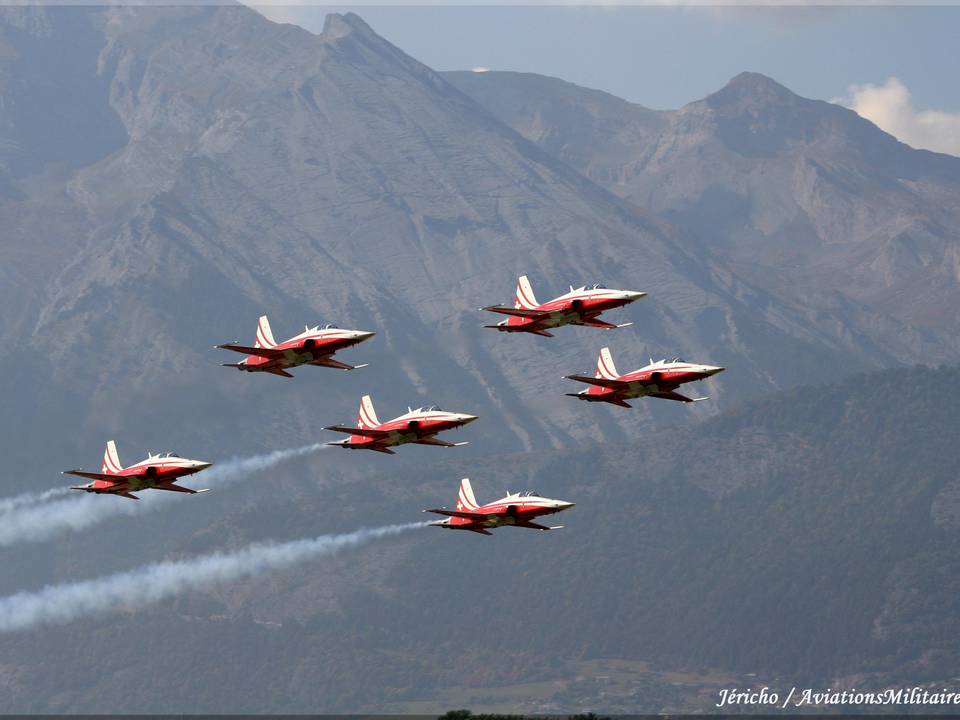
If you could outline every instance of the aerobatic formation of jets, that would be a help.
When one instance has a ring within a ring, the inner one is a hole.
[[[611,289],[599,284],[584,285],[542,304],[537,301],[526,275],[519,277],[513,307],[494,305],[480,309],[508,316],[498,324],[485,326],[499,331],[553,337],[551,331],[568,324],[609,330],[626,327],[633,323],[612,324],[598,318],[604,312],[620,308],[646,296],[645,292]],[[248,372],[260,372],[292,378],[291,369],[305,364],[351,371],[367,365],[351,365],[334,359],[335,353],[369,340],[375,332],[340,328],[332,325],[309,327],[280,344],[275,341],[266,315],[260,317],[253,346],[225,343],[214,347],[247,355],[242,361],[224,365]],[[564,376],[589,386],[580,392],[566,394],[588,402],[602,402],[630,408],[627,400],[648,397],[688,403],[708,399],[704,397],[688,397],[676,391],[681,385],[709,378],[723,371],[723,367],[685,362],[679,358],[654,362],[624,375],[617,372],[609,347],[601,348],[594,375],[576,374]],[[404,443],[452,448],[468,444],[440,439],[437,434],[462,427],[477,419],[477,415],[445,411],[436,406],[420,407],[383,423],[378,419],[370,395],[363,395],[355,427],[344,424],[327,426],[324,430],[347,434],[347,438],[326,445],[391,454]],[[573,507],[575,503],[543,497],[534,491],[516,492],[484,505],[477,504],[469,479],[462,479],[455,510],[441,507],[423,511],[446,516],[429,525],[490,535],[490,529],[507,526],[550,531],[563,527],[543,525],[535,521],[538,517],[554,514]],[[149,454],[144,460],[127,467],[122,466],[113,440],[108,441],[100,473],[77,469],[64,472],[92,480],[87,484],[70,488],[138,500],[134,492],[152,489],[194,494],[204,492],[175,484],[177,479],[207,469],[212,463],[183,458],[174,453]]]

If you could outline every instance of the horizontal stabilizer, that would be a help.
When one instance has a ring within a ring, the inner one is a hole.
[[[518,317],[532,319],[541,319],[550,317],[550,311],[544,311],[495,305],[481,308],[481,310],[503,314]]]
[[[445,508],[435,508],[422,511],[442,515],[472,520],[481,520],[486,518],[486,515],[479,513],[455,510],[449,510]]]
[[[285,351],[271,348],[245,346],[233,343],[227,343],[215,346],[217,349],[225,349],[243,354],[274,359],[279,359],[285,357]]]
[[[504,332],[512,332],[536,334],[545,337],[555,337],[552,333],[542,329],[532,329],[528,326],[518,325],[514,326],[497,324],[499,325],[484,325],[483,328],[495,329]]]
[[[373,439],[380,438],[384,438],[389,436],[391,432],[367,428],[360,428],[336,425],[322,428],[325,430],[344,433],[356,436],[368,437]]]
[[[81,469],[74,469],[76,470],[63,471],[62,474],[66,474],[97,480],[106,480],[115,482],[118,478],[118,476],[104,473],[92,472],[85,471]]]
[[[575,397],[590,402],[605,402],[627,408],[631,408],[633,407],[622,398],[617,396],[606,396],[590,395],[585,392],[579,393],[565,393],[566,396]]]
[[[603,378],[598,378],[586,375],[573,374],[564,378],[610,389],[625,389],[629,387],[631,383],[618,380]]]

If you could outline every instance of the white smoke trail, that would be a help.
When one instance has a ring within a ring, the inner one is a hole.
[[[81,530],[115,516],[132,515],[157,509],[176,499],[183,500],[184,496],[168,492],[147,490],[139,501],[105,495],[83,494],[78,497],[65,498],[28,506],[17,496],[6,501],[12,503],[11,508],[5,512],[0,508],[0,547],[27,542],[42,542],[65,532]],[[281,450],[245,458],[234,458],[189,478],[199,487],[216,487],[245,479],[253,474],[295,457],[306,455],[327,447],[322,442],[300,447]],[[49,490],[49,499],[60,494]]]
[[[268,468],[290,459],[310,454],[329,447],[323,443],[316,443],[295,448],[278,450],[268,453],[244,458],[238,457],[215,465],[210,469],[197,476],[196,482],[210,487],[220,484],[226,484],[233,481],[245,478],[251,474]]]
[[[219,582],[257,575],[272,570],[286,568],[320,556],[329,555],[380,538],[396,535],[428,524],[420,522],[360,530],[347,534],[327,535],[281,543],[256,543],[234,552],[213,554],[192,559],[157,563],[92,580],[48,586],[37,592],[23,592],[0,599],[0,632],[13,632],[47,624],[64,624],[83,616],[119,607],[154,602],[183,592]]]
[[[0,498],[0,515],[25,505],[32,505],[37,503],[44,502],[57,497],[66,495],[70,492],[68,488],[63,487],[59,487],[40,492],[30,492],[7,498]]]

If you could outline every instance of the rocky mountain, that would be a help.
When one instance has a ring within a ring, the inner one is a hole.
[[[957,472],[960,450],[951,433],[929,430],[958,426],[960,370],[912,368],[856,376],[841,383],[789,390],[689,428],[660,431],[640,442],[520,454],[474,462],[470,472],[479,500],[527,486],[578,504],[560,517],[565,530],[542,534],[503,527],[492,537],[432,529],[261,577],[190,593],[147,607],[122,607],[66,626],[0,636],[0,681],[6,709],[17,712],[374,712],[439,695],[441,688],[460,685],[482,700],[488,687],[514,684],[532,694],[555,686],[557,711],[609,709],[602,697],[581,705],[576,693],[579,662],[601,658],[648,662],[679,677],[758,674],[766,685],[875,689],[930,683],[949,687],[958,658],[955,562],[960,514]],[[186,557],[266,538],[293,538],[416,517],[420,508],[452,503],[463,467],[443,460],[427,467],[377,471],[362,485],[349,478],[330,478],[319,486],[308,471],[275,480],[271,496],[228,498],[226,511],[177,538],[166,532],[170,512],[119,520],[107,536],[71,541],[68,552],[95,566],[97,547],[154,547],[148,556]],[[648,688],[634,695],[632,712],[677,711]],[[709,711],[717,699],[703,698],[685,710]]]
[[[736,274],[807,316],[811,325],[842,335],[856,328],[860,347],[882,361],[956,360],[959,315],[951,310],[960,304],[960,158],[910,148],[851,111],[834,104],[802,98],[764,75],[743,72],[717,93],[675,111],[656,112],[597,91],[529,73],[448,73],[444,76],[529,139],[626,200],[664,216],[683,228],[690,252],[711,251],[726,259]]]
[[[956,372],[903,369],[908,345],[931,357],[951,356],[950,320],[899,316],[852,281],[824,307],[745,262],[747,231],[710,243],[691,213],[659,206],[657,181],[648,186],[650,211],[596,173],[644,138],[681,140],[677,113],[653,113],[592,92],[589,110],[558,105],[557,114],[620,143],[573,157],[503,114],[454,77],[437,74],[377,35],[355,14],[331,14],[321,35],[268,21],[246,7],[37,7],[0,7],[0,375],[4,380],[0,422],[6,466],[1,495],[60,484],[62,468],[95,464],[105,438],[116,438],[123,461],[163,448],[214,461],[325,439],[319,427],[354,419],[359,395],[371,392],[383,417],[433,401],[482,416],[463,433],[472,445],[455,452],[410,447],[392,458],[328,450],[157,512],[125,515],[50,542],[1,547],[3,595],[128,569],[141,563],[419,518],[421,508],[452,500],[457,479],[470,474],[483,498],[524,483],[578,503],[562,533],[473,538],[426,531],[270,576],[219,586],[147,607],[128,606],[60,628],[0,635],[0,692],[5,710],[28,712],[243,712],[381,709],[453,684],[474,687],[549,680],[591,657],[649,658],[664,667],[727,668],[821,678],[868,672],[880,682],[935,678],[956,659],[949,631],[954,594],[949,577],[922,575],[951,567],[955,451],[939,428],[952,427]],[[708,385],[714,401],[691,408],[650,402],[630,412],[578,405],[559,375],[589,368],[605,343],[623,366],[677,353],[729,368]],[[575,327],[556,339],[505,337],[484,329],[478,305],[509,300],[521,272],[544,297],[592,280],[649,291],[651,297],[615,315],[635,326],[612,334]],[[349,374],[308,367],[292,381],[226,371],[217,342],[252,339],[256,317],[267,312],[279,337],[296,333],[300,323],[332,322],[377,331],[377,338],[344,356],[371,366]],[[871,169],[858,187],[848,175],[822,189],[822,204],[882,203],[912,191],[922,217],[950,181],[953,160],[903,150],[875,131],[837,136],[835,149],[894,172],[894,149],[911,175],[881,196]],[[756,99],[731,103],[731,118],[754,114],[756,134],[725,125],[710,104],[688,118],[715,156],[780,171],[807,135]],[[899,368],[824,388],[803,388],[737,411],[741,400],[879,365]],[[795,198],[770,175],[770,207],[750,211],[777,220]],[[677,188],[710,183],[692,159]],[[930,288],[947,287],[945,264],[930,270]],[[529,98],[549,99],[561,84],[547,84]]]
[[[512,130],[441,77],[378,36],[358,16],[332,14],[322,35],[270,22],[244,7],[4,8],[0,14],[3,172],[2,335],[1,369],[20,389],[1,421],[15,458],[23,462],[41,452],[61,466],[111,434],[142,446],[237,450],[316,438],[318,426],[354,418],[358,395],[371,391],[385,415],[425,401],[471,410],[485,418],[473,433],[475,449],[493,441],[515,449],[630,437],[645,419],[673,422],[713,411],[732,401],[821,376],[824,363],[844,371],[892,360],[871,355],[863,328],[817,323],[736,275],[721,255],[694,248],[682,230],[621,200]],[[610,342],[624,365],[641,365],[650,355],[686,355],[732,368],[710,384],[713,404],[681,409],[647,403],[631,414],[585,408],[561,394],[570,388],[558,376],[592,367],[599,346]],[[501,336],[482,328],[481,304],[509,300],[520,273],[528,273],[545,298],[586,280],[646,290],[651,298],[620,314],[636,327],[614,334],[575,328],[556,341]],[[296,382],[247,377],[216,367],[226,359],[213,343],[252,337],[255,319],[266,311],[278,335],[294,334],[300,322],[332,322],[376,330],[379,337],[355,352],[372,366],[352,375],[306,369]]]

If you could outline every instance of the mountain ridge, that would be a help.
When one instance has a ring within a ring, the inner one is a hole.
[[[455,73],[446,76],[504,120],[618,195],[677,224],[690,252],[711,251],[729,262],[733,272],[808,318],[811,325],[842,336],[860,331],[870,352],[907,364],[919,357],[949,362],[957,357],[955,317],[942,312],[960,299],[955,265],[960,242],[955,231],[960,210],[956,200],[960,182],[960,158],[909,148],[847,108],[797,96],[773,80],[754,73],[744,73],[713,94],[674,111],[661,111],[662,125],[654,129],[639,127],[630,105],[622,104],[623,115],[608,117],[602,127],[568,122],[564,114],[549,115],[561,98],[555,80],[528,75]],[[565,106],[590,110],[595,94],[565,84],[561,100]],[[525,94],[536,99],[513,114],[504,99],[517,96],[519,86],[529,86]]]
[[[243,439],[280,444],[315,438],[315,409],[304,402],[298,384],[322,387],[332,419],[351,417],[363,392],[382,392],[387,406],[434,402],[463,404],[492,420],[476,439],[522,447],[559,446],[597,436],[626,437],[643,417],[678,418],[680,410],[646,404],[630,415],[584,414],[539,367],[547,360],[557,373],[591,365],[599,346],[615,339],[619,356],[680,353],[744,370],[715,384],[715,402],[815,377],[816,356],[853,370],[870,362],[734,275],[712,253],[692,253],[672,223],[640,211],[517,134],[435,73],[384,40],[356,16],[330,16],[328,37],[274,24],[244,8],[124,8],[33,11],[69,32],[101,34],[102,47],[90,46],[76,64],[109,90],[88,113],[114,112],[123,125],[125,144],[89,165],[52,179],[42,174],[17,181],[32,192],[23,203],[5,203],[12,238],[42,237],[44,276],[31,273],[28,291],[3,293],[14,322],[4,329],[8,347],[28,336],[30,352],[0,357],[5,371],[36,390],[27,415],[2,419],[24,458],[37,453],[36,427],[71,440],[55,452],[64,459],[123,427],[123,419],[152,407],[160,418],[189,407],[209,440],[233,450],[243,437],[229,423],[253,407],[262,408],[264,435]],[[296,383],[265,385],[218,370],[211,344],[237,338],[267,311],[278,331],[317,318],[376,330],[379,337],[359,350],[384,377],[301,371]],[[598,278],[651,292],[650,298],[621,313],[635,320],[634,330],[609,337],[575,330],[550,346],[484,331],[477,305],[507,300],[520,273],[527,273],[544,296]],[[2,36],[41,50],[50,37],[26,35],[11,21]],[[791,356],[767,369],[755,359],[788,347]],[[36,218],[25,224],[23,207],[35,208]]]

